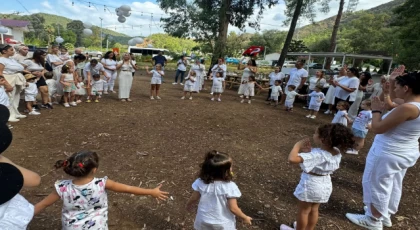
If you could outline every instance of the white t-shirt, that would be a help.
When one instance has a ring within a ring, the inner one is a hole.
[[[131,60],[132,65],[136,66],[136,61],[135,60]],[[134,72],[136,71],[133,67],[131,72],[135,73]]]
[[[49,92],[57,92],[57,84],[56,80],[52,79],[48,79],[47,78],[46,83],[48,87]]]
[[[321,106],[322,101],[321,100],[325,99],[325,96],[323,92],[318,92],[314,91],[309,94],[310,98],[311,96],[310,105]]]
[[[37,85],[35,83],[27,82],[28,84],[28,86],[24,89],[25,93],[25,95],[37,95],[38,93]]]
[[[28,60],[24,60],[23,63],[26,67],[26,71],[27,70],[31,72],[39,71],[43,71],[44,69],[44,67],[40,64],[34,62],[33,60],[27,59]]]
[[[96,64],[96,66],[92,68],[90,64],[90,62],[88,62],[83,69],[83,74],[86,79],[88,75],[88,71],[89,73],[90,71],[91,77],[95,74],[100,74],[100,72],[105,71],[105,70],[102,64],[100,63]]]
[[[289,81],[287,82],[287,86],[289,85],[293,85],[297,87],[301,84],[302,78],[307,78],[308,76],[308,72],[304,69],[303,68],[301,69],[294,68],[290,71],[289,75],[290,75]]]
[[[1,63],[4,67],[3,73],[6,74],[15,74],[18,72],[22,72],[24,69],[23,65],[22,65],[15,60],[11,58],[0,57],[0,65]]]
[[[102,58],[101,63],[102,64],[113,70],[117,70],[116,69],[117,62],[111,59],[106,59]],[[108,71],[110,70],[106,69],[104,70],[108,70]],[[120,62],[122,62],[121,60]]]
[[[223,87],[223,82],[225,81],[224,78],[220,77],[215,77],[217,78],[213,78],[213,87]]]
[[[5,90],[3,86],[0,86],[0,104],[6,106],[7,108],[10,104],[9,103],[9,97]]]
[[[99,81],[92,80],[91,82],[92,88],[95,91],[103,91],[104,87],[105,86],[107,82],[105,80],[101,79],[97,80]]]
[[[49,62],[52,68],[55,68],[63,65],[64,64],[58,65],[54,65],[53,62],[59,62],[63,63],[63,62],[58,55],[52,54],[48,54],[46,58],[47,62]]]
[[[311,77],[309,80],[309,90],[315,90],[316,85],[320,85],[323,86],[327,83],[326,82],[325,78],[320,79],[316,77]],[[319,80],[319,82],[317,81]]]
[[[294,102],[296,95],[297,95],[299,94],[295,91],[292,91],[286,90],[286,101],[290,102]]]
[[[23,64],[24,64],[25,59],[30,58],[26,56],[22,56],[20,53],[16,53],[12,58],[18,62],[18,63]]]
[[[273,72],[269,74],[269,80],[270,78],[269,84],[270,86],[275,85],[275,81],[277,80],[281,80],[285,77],[283,73],[282,72],[278,72],[278,73]]]
[[[362,110],[355,119],[353,123],[352,128],[366,132],[367,131],[367,127],[371,122],[373,117],[372,112],[371,110],[368,111]]]
[[[195,81],[197,80],[196,77],[192,76],[189,76],[185,83],[185,85],[190,86],[194,86]]]
[[[201,196],[198,206],[196,218],[194,224],[194,229],[202,229],[201,226],[202,223],[213,224],[218,224],[223,226],[223,229],[230,229],[228,230],[236,229],[236,223],[235,215],[229,210],[228,203],[229,198],[241,198],[241,193],[238,187],[234,182],[230,182],[216,181],[209,184],[205,184],[201,179],[197,179],[192,185],[193,190],[199,192]]]
[[[5,203],[0,205],[0,229],[5,230],[18,230],[27,229],[27,225],[29,224],[32,219],[34,215],[34,206],[27,201],[24,197],[18,194],[10,200]]]
[[[347,100],[348,96],[349,98],[350,96],[349,101],[355,101],[360,81],[359,80],[357,77],[353,77],[349,78],[350,77],[346,77],[342,79],[341,79],[339,83],[339,84],[351,89],[353,88],[357,89],[355,91],[351,93],[346,91],[340,87],[338,86],[335,87],[335,97],[339,98],[343,100]]]
[[[177,64],[180,64],[178,66],[178,70],[182,71],[186,71],[186,67],[184,62],[180,59],[181,60],[178,60]]]
[[[345,110],[340,110],[342,111],[338,111],[334,117],[332,121],[332,123],[339,123],[345,125],[343,126],[347,126],[347,120],[345,116],[346,114],[347,116],[347,111]]]
[[[271,92],[271,96],[279,96],[281,92],[282,94],[283,92],[282,93],[282,89],[280,85],[276,86],[277,85],[273,85],[270,87],[272,91]]]
[[[152,78],[156,78],[161,79],[162,76],[160,75],[163,74],[164,76],[164,71],[160,70],[161,71],[154,70],[149,71],[152,73]],[[159,74],[160,71],[161,74]]]

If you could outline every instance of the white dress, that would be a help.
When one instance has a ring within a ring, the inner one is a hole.
[[[346,114],[347,116],[347,111],[345,110],[340,110],[339,112],[338,110],[334,117],[332,121],[333,125],[334,123],[338,123],[342,124],[347,127],[347,120],[345,116]]]
[[[194,90],[195,83],[197,82],[198,77],[188,76],[187,76],[184,86],[184,91],[187,92],[193,92]]]
[[[326,95],[325,101],[324,99],[323,103],[330,105],[334,105],[335,101],[335,87],[332,85],[330,85]],[[339,82],[340,80],[344,78],[344,76],[339,77],[336,75],[332,78],[335,80]]]
[[[77,86],[78,88],[75,92],[76,95],[86,95],[86,89],[84,88],[84,84],[83,82],[79,82],[78,84],[77,82]]]
[[[243,70],[243,73],[241,77],[241,84],[238,91],[238,94],[243,95],[247,89],[248,87],[247,82],[249,81],[249,77],[254,73],[247,67]]]
[[[319,111],[320,107],[322,103],[322,101],[325,97],[323,92],[319,92],[313,91],[313,92],[308,95],[312,98],[311,99],[309,105],[309,110]]]
[[[193,91],[195,92],[199,92],[201,89],[202,91],[202,86],[204,82],[205,72],[205,66],[202,64],[198,65],[194,64],[191,68],[190,71],[194,71],[196,74],[196,80],[194,84]]]
[[[255,96],[255,82],[248,82],[247,84],[246,82],[246,86],[244,90],[244,96],[249,97],[251,97]]]
[[[232,230],[236,230],[236,221],[235,216],[229,209],[227,200],[230,198],[234,198],[236,199],[241,197],[241,193],[237,185],[233,182],[216,181],[209,184],[205,184],[201,179],[197,179],[192,186],[193,190],[199,192],[201,196],[198,206],[196,218],[194,224],[194,229],[198,230],[215,229]]]
[[[217,78],[218,77],[214,78],[213,79],[212,92],[215,93],[220,94],[218,93],[223,93],[223,82],[225,81],[224,78],[221,77]]]
[[[301,180],[296,188],[294,193],[295,197],[301,201],[313,203],[327,203],[332,192],[332,184],[330,175],[339,168],[340,163],[342,155],[340,154],[333,155],[329,152],[326,151],[319,148],[314,148],[308,153],[299,153],[298,155],[303,158],[303,163],[300,164],[300,166],[303,171],[301,175]],[[312,175],[308,173],[313,173],[318,175]]]
[[[18,194],[7,202],[0,205],[0,230],[25,230],[32,219],[34,215],[34,206],[27,201],[24,197]]]
[[[131,64],[124,63],[121,68],[121,70],[119,74],[119,92],[118,90],[119,98],[121,99],[125,99],[130,98],[130,92],[132,85],[133,80],[132,71],[134,69],[131,65]],[[124,62],[122,61],[121,61],[117,64],[121,64]]]

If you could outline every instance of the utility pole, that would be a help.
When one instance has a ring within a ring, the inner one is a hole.
[[[103,18],[99,17],[100,21],[101,19],[101,24],[100,37],[101,43],[100,47],[101,49],[101,53],[103,50],[102,49],[104,48],[102,48],[103,46],[102,42],[103,44],[102,37],[102,24]]]

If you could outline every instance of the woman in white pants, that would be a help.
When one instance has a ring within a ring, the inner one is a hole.
[[[105,73],[106,72],[109,79],[105,79],[109,81],[108,82],[105,86],[104,90],[104,94],[108,94],[108,90],[109,91],[113,93],[117,93],[114,90],[115,81],[117,77],[117,63],[115,54],[111,51],[108,51],[104,56],[104,58],[102,58],[101,62],[105,69]]]
[[[202,90],[202,86],[204,85],[204,80],[205,72],[204,74],[205,68],[204,64],[201,63],[199,59],[196,59],[195,64],[192,65],[190,71],[194,71],[196,75],[196,81],[194,82],[193,91],[199,93],[200,90]]]
[[[13,89],[9,94],[9,109],[10,113],[9,122],[16,122],[20,120],[19,119],[27,117],[19,113],[18,108],[20,99],[20,95],[25,85],[26,81],[22,73],[24,71],[24,67],[19,63],[15,60],[11,58],[14,54],[14,48],[9,45],[2,44],[0,47],[0,54],[1,52],[0,61],[0,75],[3,76]]]
[[[382,230],[384,226],[389,227],[393,226],[390,217],[397,212],[402,193],[402,182],[408,168],[414,166],[420,155],[419,151],[420,123],[420,73],[412,73],[401,76],[404,72],[403,66],[391,74],[390,80],[391,85],[395,84],[395,89],[390,91],[391,95],[384,95],[385,100],[392,98],[394,92],[396,98],[404,99],[404,103],[398,106],[382,116],[381,112],[385,109],[378,97],[375,97],[372,103],[372,109],[373,117],[371,130],[377,134],[367,157],[362,181],[363,189],[363,200],[365,204],[365,215],[353,214],[346,214],[347,218],[355,224],[368,229]]]
[[[359,77],[360,82],[356,96],[356,98],[354,102],[349,109],[348,113],[349,117],[353,120],[358,116],[360,106],[365,94],[366,88],[368,84],[369,80],[373,79],[372,78],[371,74],[367,72],[365,72],[360,74],[360,79]]]
[[[117,70],[121,70],[119,74],[119,99],[123,102],[127,101],[129,102],[133,101],[130,98],[130,91],[132,86],[133,78],[132,71],[137,69],[136,65],[132,63],[131,57],[128,53],[124,53],[123,60],[119,61],[116,67]]]
[[[47,55],[46,60],[50,65],[53,69],[54,79],[55,80],[58,82],[60,81],[61,77],[61,70],[64,63],[60,58],[59,55],[60,55],[59,46],[55,45],[52,45],[50,53]],[[63,87],[61,84],[57,84],[57,94],[61,96],[65,95],[64,94],[63,91]]]

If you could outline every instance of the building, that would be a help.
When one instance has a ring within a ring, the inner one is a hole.
[[[279,60],[280,56],[280,53],[270,53],[272,54],[268,54],[266,55],[264,60],[269,61],[275,61]]]
[[[23,43],[24,41],[24,32],[28,32],[30,29],[29,30],[30,22],[28,21],[17,20],[7,19],[0,19],[0,24],[8,29],[8,33],[2,34],[2,40],[6,43],[15,43],[15,41]]]

